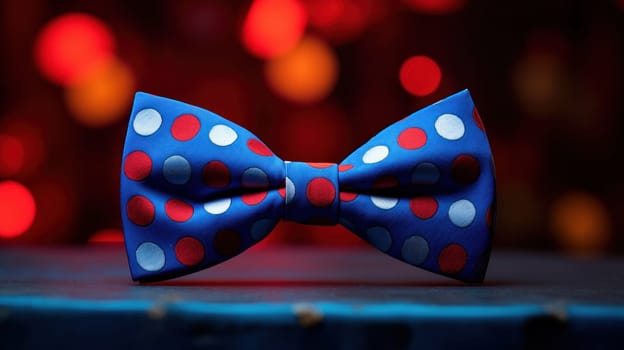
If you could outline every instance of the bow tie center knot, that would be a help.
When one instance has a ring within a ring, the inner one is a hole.
[[[339,214],[339,195],[338,172],[337,164],[331,163],[313,163],[285,161],[284,198],[285,202],[284,219],[306,224],[327,225],[333,225],[338,222]]]

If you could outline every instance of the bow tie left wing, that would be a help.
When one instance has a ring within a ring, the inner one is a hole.
[[[121,202],[125,241],[131,273],[134,280],[160,280],[193,272],[226,260],[250,247],[270,232],[283,213],[283,199],[277,190],[283,188],[284,170],[283,161],[249,131],[209,111],[179,101],[138,92],[136,96],[125,141],[121,179]]]
[[[339,166],[340,198],[340,223],[385,253],[416,266],[468,282],[483,281],[489,259],[495,202],[495,190],[493,160],[484,127],[468,91],[465,90],[425,108],[386,128],[345,159]]]

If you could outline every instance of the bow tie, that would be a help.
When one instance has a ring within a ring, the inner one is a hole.
[[[310,224],[342,225],[383,252],[412,265],[467,282],[483,281],[489,258],[495,206],[495,182],[492,155],[483,125],[468,91],[464,90],[410,115],[386,128],[338,164],[283,161],[251,132],[209,111],[181,102],[140,92],[136,94],[125,142],[121,180],[121,203],[125,242],[132,278],[139,281],[156,281],[183,275],[209,267],[233,257],[263,239],[281,219]]]

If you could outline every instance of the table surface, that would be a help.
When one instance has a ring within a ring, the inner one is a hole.
[[[159,283],[139,284],[131,281],[122,245],[95,245],[83,247],[0,247],[0,337],[17,324],[26,329],[33,323],[45,323],[46,312],[95,315],[115,318],[118,313],[144,315],[151,320],[172,317],[210,320],[227,325],[245,323],[245,329],[281,324],[276,336],[292,323],[299,327],[325,327],[333,321],[344,326],[325,328],[325,335],[349,333],[343,324],[383,324],[387,322],[404,322],[410,330],[404,347],[423,347],[415,333],[424,325],[431,327],[429,335],[456,326],[466,331],[466,319],[489,324],[485,337],[496,327],[508,324],[509,342],[497,345],[514,347],[521,340],[524,348],[531,337],[527,330],[534,322],[539,341],[553,340],[552,334],[558,334],[560,343],[584,341],[595,342],[595,329],[607,348],[624,329],[624,258],[579,259],[549,254],[510,252],[494,252],[484,284],[467,284],[417,269],[369,248],[270,246],[254,248],[218,266],[187,276]],[[573,330],[581,336],[560,338]],[[21,338],[14,344],[36,344]],[[443,332],[439,340],[450,346]],[[302,344],[294,338],[286,344]],[[44,334],[47,328],[34,327]],[[594,328],[594,333],[581,333]],[[473,329],[469,335],[476,339]],[[563,333],[558,329],[565,325]]]

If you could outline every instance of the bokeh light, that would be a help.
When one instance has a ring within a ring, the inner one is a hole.
[[[432,59],[426,56],[412,56],[402,63],[399,74],[400,81],[404,89],[413,95],[420,97],[426,96],[436,91],[440,84],[442,77],[442,73],[438,64]]]
[[[445,15],[457,12],[461,10],[465,7],[467,0],[403,0],[406,5],[410,8],[418,12],[426,14],[435,15]]]
[[[43,27],[36,40],[34,53],[37,66],[43,75],[51,81],[64,86],[69,85],[100,61],[109,59],[113,55],[115,48],[114,38],[109,29],[102,21],[90,15],[81,13],[68,13],[53,19]]]
[[[124,242],[123,232],[119,229],[114,229],[108,228],[110,229],[102,229],[97,231],[89,238],[88,243],[120,243]]]
[[[332,49],[323,41],[314,37],[305,37],[294,49],[284,55],[266,62],[265,69],[265,76],[270,87],[279,95],[291,101],[303,103],[311,103],[319,101],[326,97],[334,87],[338,72],[338,61]]]
[[[611,239],[611,228],[610,219],[606,208],[603,202],[592,194],[580,191],[576,191],[565,194],[557,199],[553,204],[550,215],[550,221],[552,229],[559,244],[567,251],[572,254],[583,255],[602,253],[607,249]]]
[[[271,58],[284,54],[293,48],[302,37],[306,26],[307,20],[305,9],[302,4],[295,0],[255,0],[251,5],[245,18],[242,29],[242,42],[246,49],[252,54],[261,58]]]
[[[23,167],[25,159],[25,150],[22,141],[18,138],[12,135],[0,134],[0,177],[7,177],[12,176],[19,172],[22,167]]]
[[[82,124],[89,127],[100,127],[108,125],[118,120],[124,115],[131,103],[134,94],[135,86],[134,76],[129,68],[122,62],[116,59],[111,59],[100,63],[80,78],[65,91],[66,103],[74,118]]]
[[[30,190],[18,182],[9,180],[0,182],[0,238],[13,238],[21,235],[29,229],[33,222],[36,212],[36,205]]]
[[[355,39],[363,33],[369,25],[373,24],[385,16],[387,3],[382,0],[305,0],[304,4],[307,10],[309,25],[321,33],[333,43],[340,44]]]

